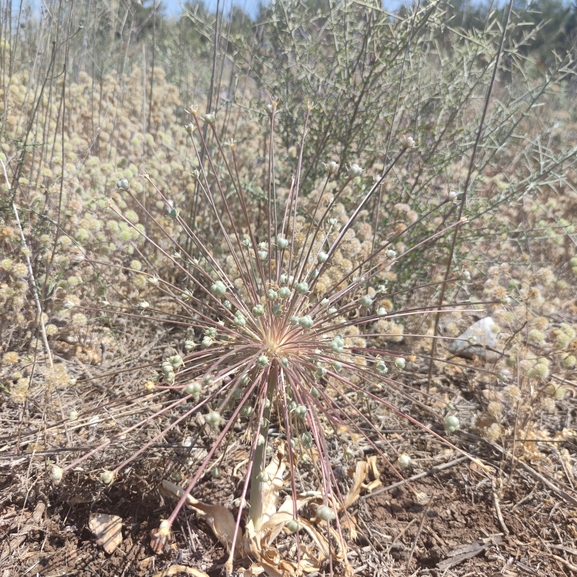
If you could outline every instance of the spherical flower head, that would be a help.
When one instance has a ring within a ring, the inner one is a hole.
[[[501,426],[497,423],[493,423],[485,432],[485,437],[488,441],[493,442],[497,441],[501,437],[502,431]]]
[[[28,270],[27,266],[23,263],[17,263],[12,266],[11,271],[12,275],[16,278],[20,278],[18,279],[25,278],[28,274]]]
[[[10,351],[10,352],[5,353],[4,357],[3,358],[3,364],[7,365],[11,365],[15,364],[19,361],[19,357],[18,353]]]
[[[7,258],[0,260],[0,268],[1,268],[6,271],[8,271],[12,268],[13,264],[13,262],[11,259]]]
[[[223,296],[226,292],[226,287],[224,283],[222,281],[218,280],[211,287],[211,291],[214,295],[219,296]]]
[[[535,364],[533,368],[527,372],[527,377],[534,378],[542,380],[546,380],[549,376],[550,373],[548,365],[542,362],[538,362],[540,363]]]
[[[459,429],[460,425],[458,418],[454,415],[448,415],[445,417],[444,424],[445,430],[449,433],[453,433]]]
[[[363,170],[358,164],[354,163],[350,166],[349,171],[349,176],[353,178],[361,176],[363,172]]]
[[[503,408],[502,404],[497,401],[490,401],[487,407],[487,412],[491,415],[496,419],[500,419],[502,417],[503,413]]]

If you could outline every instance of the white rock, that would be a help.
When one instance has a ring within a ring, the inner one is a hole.
[[[498,359],[499,355],[494,351],[498,349],[497,334],[498,328],[492,317],[486,317],[476,322],[472,325],[462,334],[456,339],[450,343],[449,348],[450,352],[458,356],[471,359],[476,356],[482,359],[492,361]]]

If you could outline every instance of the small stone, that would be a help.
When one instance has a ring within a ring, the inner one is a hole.
[[[497,360],[499,357],[498,353],[494,352],[498,347],[496,335],[498,328],[492,317],[486,317],[476,322],[472,325],[462,334],[456,339],[450,343],[449,348],[450,352],[458,356],[471,359],[476,356],[484,360],[493,361]],[[470,346],[476,340],[476,346]]]

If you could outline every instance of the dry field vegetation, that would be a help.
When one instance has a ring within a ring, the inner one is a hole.
[[[576,402],[577,330],[577,124],[571,56],[557,54],[544,71],[524,48],[533,31],[512,41],[508,32],[524,17],[506,9],[488,16],[484,29],[454,28],[442,1],[430,3],[394,18],[367,2],[312,3],[278,0],[253,23],[237,11],[218,19],[197,4],[177,23],[137,3],[48,3],[41,15],[1,2],[0,56],[0,576],[339,575],[556,576],[577,574]],[[474,322],[488,317],[489,333],[456,340]]]

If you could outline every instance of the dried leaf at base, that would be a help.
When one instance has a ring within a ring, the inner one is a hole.
[[[102,513],[91,513],[89,520],[89,529],[97,537],[97,543],[103,547],[107,554],[112,554],[122,542],[122,520],[119,516]]]

